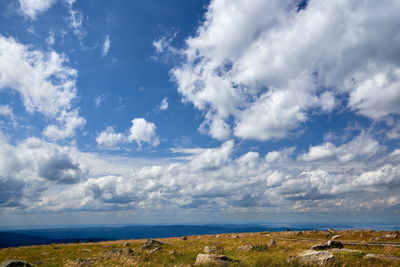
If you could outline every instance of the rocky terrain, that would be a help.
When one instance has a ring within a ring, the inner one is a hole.
[[[143,240],[126,240],[92,243],[64,244],[8,248],[0,249],[0,266],[77,266],[211,266],[400,266],[400,232],[396,231],[389,232],[368,230],[337,231],[332,228],[327,231],[297,231],[248,233],[190,236],[171,238]]]

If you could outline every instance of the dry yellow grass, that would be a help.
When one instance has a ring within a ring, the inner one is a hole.
[[[39,266],[152,266],[192,266],[196,259],[197,254],[202,253],[204,246],[213,246],[218,248],[218,253],[223,253],[236,261],[230,266],[305,266],[300,263],[290,259],[318,242],[305,239],[314,239],[329,240],[333,235],[326,231],[304,231],[298,232],[252,233],[191,236],[186,240],[179,238],[171,238],[157,239],[165,243],[159,251],[144,250],[139,248],[147,240],[124,240],[94,243],[64,244],[10,248],[0,249],[0,262],[9,259],[20,259]],[[400,266],[400,262],[382,260],[362,259],[368,253],[392,255],[400,257],[400,247],[374,246],[367,246],[371,242],[385,242],[400,243],[400,237],[388,240],[380,238],[389,232],[383,232],[364,230],[357,231],[335,231],[334,234],[342,235],[338,241],[349,242],[364,242],[366,245],[345,245],[345,248],[361,250],[361,252],[334,252],[335,260],[328,266]],[[135,252],[130,255],[109,254],[112,249],[127,249],[128,247]],[[256,248],[250,251],[237,251],[238,247],[249,244]],[[278,242],[275,246],[268,248],[266,244],[273,238]],[[232,237],[239,234],[239,238]]]

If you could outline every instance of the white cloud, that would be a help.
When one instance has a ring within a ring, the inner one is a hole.
[[[399,177],[399,160],[382,155],[383,162],[377,163],[372,161],[365,165],[356,165],[350,162],[336,162],[336,171],[330,171],[322,164],[315,166],[310,163],[292,160],[284,155],[277,166],[271,164],[277,164],[278,160],[267,162],[271,154],[267,154],[264,158],[256,152],[249,152],[234,158],[234,141],[228,141],[216,148],[173,149],[177,153],[182,153],[188,155],[177,162],[159,164],[140,167],[129,162],[125,169],[121,166],[115,167],[111,163],[107,167],[107,174],[93,177],[71,186],[58,194],[53,194],[48,190],[43,193],[40,200],[34,204],[35,209],[59,211],[72,210],[103,210],[134,209],[140,212],[151,210],[161,215],[167,208],[169,212],[190,212],[194,208],[201,211],[233,212],[238,209],[250,211],[265,212],[351,211],[356,209],[360,212],[378,207],[385,208],[393,207],[400,183]],[[293,149],[289,148],[279,154],[290,154]],[[90,166],[95,169],[102,167],[94,163]],[[359,159],[368,162],[368,157]],[[338,166],[347,166],[342,171]],[[114,161],[120,165],[123,160]]]
[[[94,102],[96,107],[99,107],[101,104],[106,98],[106,96],[104,95],[99,95],[95,97]]]
[[[137,146],[141,147],[143,141],[144,142],[148,143],[153,146],[158,146],[160,142],[158,137],[156,133],[156,127],[154,123],[148,122],[143,118],[136,118],[132,120],[132,125],[130,129],[130,133],[128,137],[128,139],[130,142],[134,141],[139,145]]]
[[[126,136],[125,136],[121,133],[116,133],[113,127],[107,127],[105,131],[101,132],[96,138],[96,141],[99,146],[103,146],[108,148],[111,149],[117,148],[121,143],[125,143],[127,140]]]
[[[400,114],[398,102],[400,101],[399,80],[400,61],[397,55],[397,48],[400,44],[400,40],[397,36],[397,15],[400,10],[400,4],[394,0],[389,0],[383,5],[373,1],[360,2],[355,0],[325,1],[309,0],[306,9],[298,11],[292,1],[266,0],[251,2],[236,0],[213,0],[209,5],[203,24],[197,29],[196,35],[187,39],[185,48],[181,53],[185,58],[184,62],[172,70],[172,75],[184,100],[192,103],[196,108],[205,112],[205,121],[200,130],[222,140],[220,130],[214,130],[214,125],[224,125],[224,138],[232,132],[236,136],[246,139],[266,140],[286,137],[289,133],[298,128],[312,116],[318,116],[312,110],[319,108],[326,113],[333,112],[339,102],[337,98],[347,98],[348,107],[359,114],[378,120],[389,114]],[[164,50],[163,41],[154,44],[159,53]]]
[[[102,55],[103,57],[107,55],[109,51],[111,45],[111,41],[110,40],[109,35],[107,35],[104,41],[102,48]]]
[[[166,97],[164,97],[161,102],[159,106],[159,110],[167,110],[169,105],[168,100],[168,98]]]
[[[0,206],[6,206],[31,205],[31,201],[37,201],[47,186],[76,183],[85,177],[87,171],[82,165],[78,163],[76,157],[77,153],[75,149],[68,147],[62,147],[55,144],[47,143],[35,138],[30,138],[26,139],[14,146],[9,144],[3,136],[0,136],[0,188],[2,188],[2,193],[0,199]]]
[[[20,8],[20,10],[24,16],[26,16],[33,20],[41,13],[45,12],[48,9],[54,4],[58,1],[56,0],[19,0]]]
[[[33,50],[29,47],[19,43],[12,38],[6,38],[0,35],[0,90],[6,88],[11,88],[19,93],[25,108],[29,113],[40,112],[57,123],[57,125],[50,125],[44,132],[46,136],[55,140],[74,136],[76,128],[83,126],[86,120],[80,116],[79,113],[72,103],[77,96],[76,81],[77,71],[64,65],[67,61],[64,56],[53,51],[46,53],[37,50]]]
[[[107,149],[115,150],[117,149],[121,149],[120,145],[129,143],[136,142],[139,148],[142,148],[142,143],[147,143],[152,146],[158,146],[160,142],[158,137],[156,133],[156,127],[154,123],[148,122],[143,118],[136,118],[132,120],[132,125],[127,134],[121,133],[116,133],[113,127],[107,127],[105,131],[101,132],[96,138],[97,145]]]
[[[299,160],[306,161],[312,161],[332,159],[336,159],[342,162],[348,162],[360,158],[370,158],[385,149],[379,145],[379,143],[366,133],[362,131],[359,135],[349,142],[338,147],[331,143],[327,142],[321,145],[315,146],[310,147],[308,152],[306,154],[299,156]]]

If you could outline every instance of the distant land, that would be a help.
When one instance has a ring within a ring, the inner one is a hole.
[[[236,233],[247,233],[267,231],[272,232],[288,231],[311,230],[325,230],[330,228],[334,228],[339,230],[362,229],[387,230],[396,230],[400,229],[400,224],[390,224],[364,223],[343,225],[337,224],[288,224],[283,223],[279,224],[217,224],[195,225],[135,225],[113,226],[81,226],[56,228],[51,227],[40,229],[16,229],[0,231],[0,248],[35,245],[41,245],[57,243],[97,242],[102,241],[153,238],[163,238],[184,236],[213,234]]]

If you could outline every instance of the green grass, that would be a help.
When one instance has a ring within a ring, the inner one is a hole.
[[[189,236],[187,241],[176,238],[157,239],[165,243],[159,251],[143,250],[139,248],[147,240],[126,240],[94,243],[64,244],[0,249],[0,262],[9,259],[16,259],[25,260],[39,266],[142,266],[192,266],[196,259],[197,254],[202,253],[205,246],[217,247],[217,254],[223,254],[235,260],[230,266],[307,266],[292,258],[318,242],[312,241],[304,241],[298,242],[278,239],[282,238],[308,238],[329,240],[328,232],[306,232],[255,233],[251,234],[247,233],[239,234],[241,238],[232,238],[232,234],[220,235]],[[368,253],[394,255],[400,257],[400,247],[390,247],[358,246],[345,246],[345,248],[361,250],[363,252],[334,252],[335,259],[327,266],[346,266],[350,267],[363,266],[400,266],[400,262],[392,262],[381,260],[366,260],[362,258]],[[365,241],[372,241],[384,235],[384,232],[368,231],[339,231],[334,234],[342,235],[338,240]],[[118,255],[110,255],[106,252],[116,248],[130,248],[136,252],[134,256]],[[238,251],[237,248],[245,245],[252,245],[253,249],[249,251]],[[277,244],[269,249],[267,245],[272,237],[276,240]],[[386,242],[400,242],[399,238],[391,240],[379,240]],[[124,247],[125,242],[129,242],[129,247]]]

